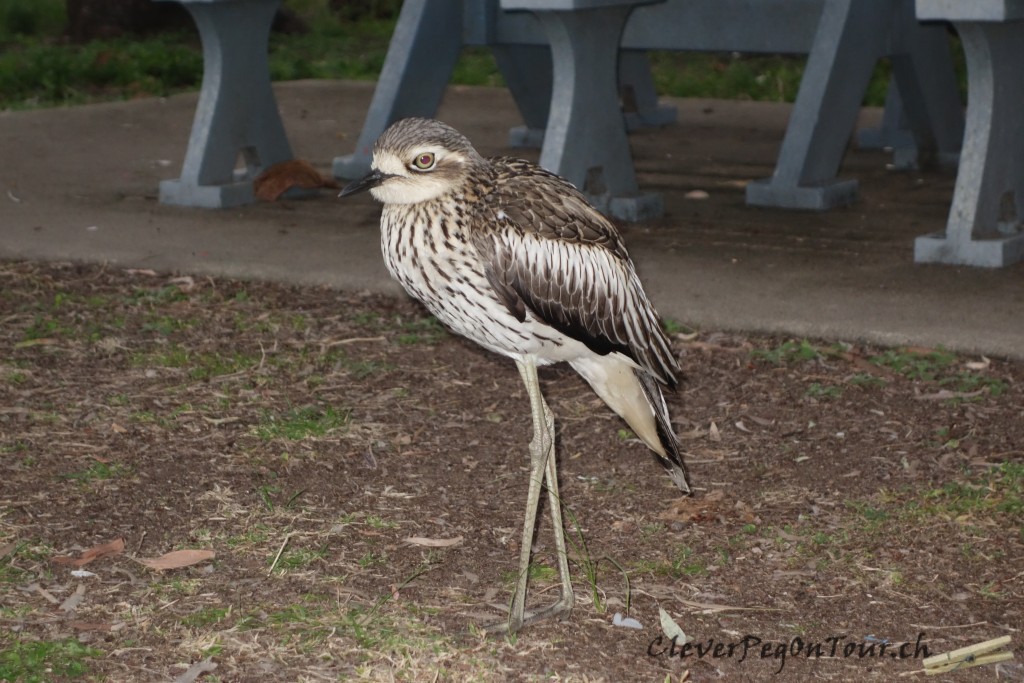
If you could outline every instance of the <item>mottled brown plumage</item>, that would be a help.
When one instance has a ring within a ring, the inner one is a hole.
[[[483,159],[463,135],[446,125],[430,119],[405,119],[390,126],[375,144],[372,172],[344,189],[342,196],[369,189],[384,205],[381,221],[383,255],[390,273],[450,329],[516,361],[530,396],[533,416],[532,469],[517,588],[507,629],[513,631],[530,621],[566,612],[573,604],[557,490],[553,418],[541,394],[535,367],[561,361],[569,362],[658,457],[679,489],[689,493],[689,483],[660,387],[675,387],[678,365],[616,228],[567,181],[529,162],[510,158]],[[547,482],[562,584],[562,600],[529,618],[525,613],[526,577],[542,480]]]

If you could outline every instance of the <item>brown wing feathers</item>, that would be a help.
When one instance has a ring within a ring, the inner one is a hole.
[[[528,308],[536,317],[566,335],[579,340],[601,356],[615,351],[627,356],[667,386],[675,386],[676,362],[615,227],[588,205],[576,189],[562,179],[524,161],[494,160],[500,180],[484,202],[491,229],[477,237],[478,248],[490,256],[486,277],[512,314],[522,321]],[[519,191],[527,183],[530,192]]]

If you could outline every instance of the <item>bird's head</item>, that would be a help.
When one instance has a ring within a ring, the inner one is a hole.
[[[446,124],[432,119],[408,118],[395,122],[379,137],[374,146],[370,173],[344,187],[339,196],[343,197],[367,190],[379,201],[385,204],[414,204],[431,200],[441,196],[460,186],[475,167],[485,162],[463,135]]]

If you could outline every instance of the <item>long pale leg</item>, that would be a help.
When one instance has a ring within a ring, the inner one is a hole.
[[[569,575],[567,555],[557,485],[557,469],[554,454],[554,422],[552,413],[546,404],[541,393],[535,364],[516,361],[531,401],[534,434],[530,443],[531,469],[519,564],[518,580],[508,621],[488,627],[488,631],[506,631],[512,634],[524,625],[562,614],[570,610],[575,602]],[[553,605],[538,612],[526,616],[525,607],[531,552],[539,504],[541,486],[546,478],[548,483],[549,498],[555,535],[556,552],[562,586],[560,600]]]

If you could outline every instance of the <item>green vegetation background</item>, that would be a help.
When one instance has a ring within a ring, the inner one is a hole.
[[[148,37],[129,37],[76,44],[65,39],[67,24],[65,0],[0,0],[0,110],[71,105],[97,101],[159,96],[198,89],[202,74],[202,54],[196,30],[170,32]],[[382,67],[400,0],[363,0],[339,4],[347,9],[331,10],[328,0],[284,0],[284,4],[309,26],[307,33],[271,35],[270,66],[274,81],[316,78],[374,80]],[[803,57],[665,52],[655,52],[650,56],[659,93],[672,96],[794,101],[804,66]],[[466,48],[452,78],[455,83],[471,85],[502,85],[502,80],[488,49]],[[885,60],[879,64],[864,103],[882,105],[891,68]]]

